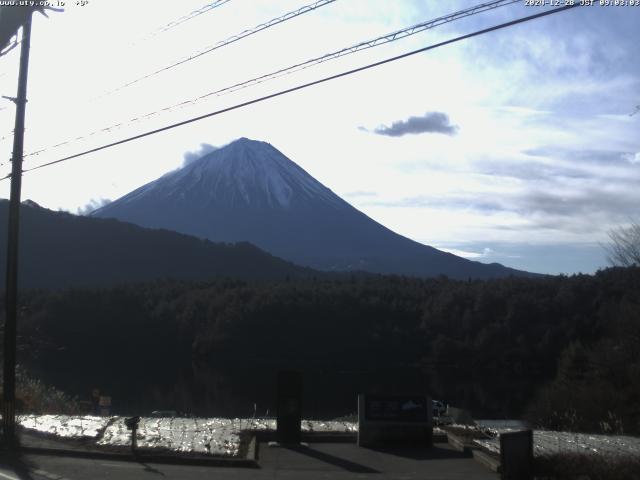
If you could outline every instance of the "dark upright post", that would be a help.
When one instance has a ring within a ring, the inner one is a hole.
[[[502,474],[502,478],[506,480],[533,480],[533,432],[529,430],[505,433],[500,435],[500,450]]]
[[[131,451],[134,456],[137,454],[137,431],[141,417],[139,416],[133,416],[135,417],[126,418],[125,423],[126,427],[131,431]]]
[[[282,444],[299,444],[301,440],[302,398],[302,372],[284,371],[278,373],[277,384],[277,441]]]
[[[4,332],[3,404],[2,408],[4,441],[8,447],[15,446],[17,442],[15,428],[15,386],[16,340],[17,295],[18,273],[18,242],[21,184],[27,81],[31,28],[31,13],[23,24],[19,73],[13,148],[9,212],[5,299],[6,313]]]

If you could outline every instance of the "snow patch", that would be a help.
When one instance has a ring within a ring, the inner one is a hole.
[[[534,450],[534,456],[541,456],[562,453],[574,453],[595,454],[611,456],[640,456],[640,438],[620,435],[585,434],[581,433],[539,430],[534,430],[533,434]],[[496,454],[500,454],[500,440],[499,434],[493,438],[474,440],[475,443]],[[502,429],[497,433],[505,433],[518,430]]]

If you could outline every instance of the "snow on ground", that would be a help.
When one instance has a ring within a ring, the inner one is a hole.
[[[18,424],[25,428],[61,437],[78,439],[81,438],[97,438],[99,434],[107,425],[110,419],[109,417],[87,416],[57,415],[18,415],[17,420]]]
[[[357,433],[358,429],[358,425],[354,422],[332,421],[319,421],[303,420],[302,423],[301,428],[303,432],[314,432],[337,433]],[[273,429],[275,430],[275,420]]]
[[[139,448],[155,449],[233,457],[239,456],[242,432],[276,431],[276,419],[181,418],[165,418],[143,417],[140,421],[137,438]],[[17,421],[23,428],[68,439],[95,439],[98,445],[122,447],[130,447],[131,432],[126,428],[123,417],[74,416],[70,415],[19,415]],[[640,456],[640,437],[616,436],[534,430],[534,455],[540,456],[563,452],[576,452],[612,455],[629,455]],[[302,432],[313,433],[356,433],[358,429],[356,422],[302,420]],[[495,453],[499,453],[499,433],[518,430],[502,425],[497,428],[483,427],[483,431],[495,434],[494,438],[476,439],[475,443]],[[465,426],[471,429],[479,428],[474,426]],[[441,431],[434,428],[434,434]]]
[[[587,453],[609,455],[632,456],[640,456],[640,438],[627,436],[576,433],[538,430],[534,430],[533,434],[534,446],[534,456],[542,456],[560,453]],[[500,439],[498,435],[494,438],[475,440],[475,443],[495,453],[500,454]],[[510,430],[501,430],[505,433]]]
[[[190,452],[223,456],[238,456],[241,440],[240,435],[241,431],[273,431],[277,428],[275,419],[235,419],[213,418],[149,418],[141,418],[138,430],[137,442],[139,448],[156,448],[182,452]],[[106,430],[102,438],[98,441],[98,445],[123,446],[130,446],[131,434],[124,422],[124,418],[117,418]],[[352,433],[357,431],[357,424],[348,422],[324,421],[315,421],[303,420],[301,426],[303,432]]]
[[[172,418],[141,418],[138,429],[137,442],[139,448],[150,448],[165,449],[178,452],[189,452],[222,456],[238,456],[240,447],[240,433],[243,426],[243,421],[238,419]],[[124,417],[119,417],[107,428],[102,437],[98,442],[99,445],[119,446],[131,446],[131,432],[124,423]]]
[[[606,455],[635,456],[640,456],[640,437],[636,437],[616,435],[589,434],[540,430],[533,430],[534,456],[542,456],[560,453],[589,453]],[[476,438],[474,443],[496,454],[500,454],[500,434],[522,430],[527,428],[527,423],[517,420],[477,420],[475,425],[450,425],[458,430],[466,430],[470,433],[476,433],[487,438]]]
[[[142,417],[138,426],[137,443],[139,448],[146,448],[234,457],[239,455],[242,431],[276,431],[276,419],[182,418],[168,418]],[[96,439],[98,445],[124,447],[129,447],[131,443],[131,432],[125,425],[125,417],[109,417],[54,415],[23,415],[18,417],[18,423],[26,429],[70,439]],[[303,420],[301,426],[303,432],[332,433],[357,433],[357,423],[352,422]]]

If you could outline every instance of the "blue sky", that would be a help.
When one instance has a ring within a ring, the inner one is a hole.
[[[268,141],[347,201],[384,225],[412,239],[471,258],[546,273],[593,272],[607,264],[601,243],[607,241],[607,230],[635,220],[640,199],[640,113],[632,115],[640,101],[640,7],[582,7],[420,54],[385,66],[49,168],[25,174],[22,194],[46,207],[73,211],[119,196],[182,165],[186,154],[200,151],[201,144],[222,145],[242,136]],[[158,28],[207,2],[89,0],[83,8],[70,1],[64,13],[34,19],[25,151],[46,150],[25,160],[26,168],[108,142],[519,17],[542,11],[522,3],[499,8],[227,95],[196,102],[134,122],[130,120],[225,86],[476,4],[468,1],[340,0],[112,94],[104,93],[234,34],[306,4],[302,1],[233,0],[171,30],[157,34]],[[4,95],[15,95],[18,49],[0,59],[0,87]],[[0,112],[0,137],[12,128],[13,108],[8,102]],[[10,157],[10,139],[3,139],[0,150]],[[120,123],[119,127],[76,140],[94,131]],[[2,182],[0,196],[8,197],[8,182]],[[71,143],[51,149],[69,138]]]

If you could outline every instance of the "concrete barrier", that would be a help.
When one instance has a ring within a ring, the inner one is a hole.
[[[533,434],[532,430],[525,430],[521,431],[504,433],[500,434],[500,460],[502,471],[502,478],[506,480],[533,480]]]

